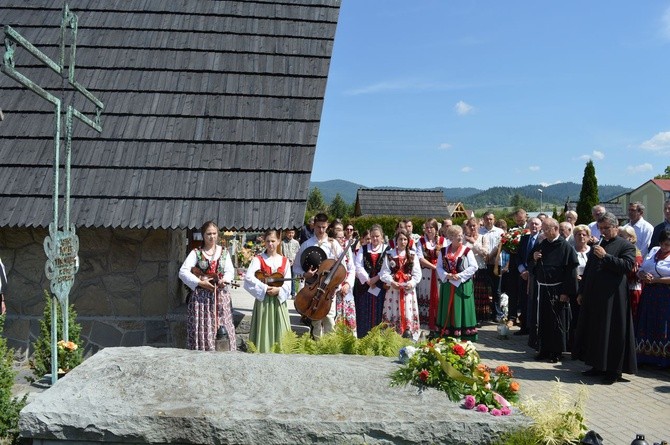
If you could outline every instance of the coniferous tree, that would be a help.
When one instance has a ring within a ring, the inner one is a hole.
[[[31,362],[33,374],[39,378],[51,372],[51,297],[49,292],[45,290],[45,308],[43,314],[43,318],[40,322],[40,334],[33,345],[34,349],[33,359]],[[81,330],[81,325],[76,322],[77,315],[72,304],[68,309],[68,339],[76,344],[78,348],[73,354],[72,368],[83,362],[82,343],[80,336]],[[57,337],[61,339],[63,330],[60,304],[57,305]]]
[[[326,211],[327,207],[328,207],[326,203],[322,193],[318,187],[314,187],[310,192],[308,196],[307,203],[307,212],[312,213],[312,214]]]
[[[329,206],[329,216],[332,218],[343,218],[347,216],[349,207],[338,192]]]
[[[0,318],[0,443],[15,443],[18,438],[18,430],[19,412],[26,404],[27,395],[20,398],[12,397],[12,389],[17,372],[13,368],[13,351],[7,347],[6,339],[1,335],[4,327],[5,316],[3,314]]]
[[[585,167],[582,182],[582,186],[579,199],[576,210],[578,215],[578,224],[587,224],[591,222],[592,214],[592,208],[599,203],[598,188],[594,165],[592,160],[589,160]]]

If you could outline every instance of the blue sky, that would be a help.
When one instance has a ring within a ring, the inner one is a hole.
[[[593,159],[599,184],[619,185],[634,188],[663,171],[670,161],[670,1],[568,0],[558,2],[451,0],[342,0],[311,181],[342,179],[370,186],[386,185],[412,188],[517,186],[571,181],[580,183],[587,160]]]

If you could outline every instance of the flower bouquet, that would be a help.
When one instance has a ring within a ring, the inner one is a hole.
[[[429,386],[445,392],[451,401],[463,401],[463,407],[467,409],[476,409],[482,412],[489,412],[493,415],[511,415],[511,404],[518,401],[519,383],[512,379],[513,375],[508,366],[502,365],[493,370],[480,362],[480,356],[471,342],[460,342],[452,338],[441,338],[411,347],[403,348],[400,352],[402,366],[391,374],[391,386],[398,386],[410,383],[418,387],[420,392]]]
[[[509,253],[513,254],[517,252],[521,237],[526,234],[530,233],[529,229],[513,228],[508,230],[508,232],[501,234],[501,244],[503,249]]]

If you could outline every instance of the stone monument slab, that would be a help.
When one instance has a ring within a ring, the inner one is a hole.
[[[41,394],[20,413],[20,433],[37,444],[75,443],[268,444],[336,443],[357,444],[428,443],[457,444],[488,443],[502,432],[528,424],[528,419],[520,415],[498,417],[464,409],[449,400],[444,393],[431,389],[418,393],[415,387],[390,387],[388,375],[399,365],[393,358],[339,355],[328,356],[202,352],[168,348],[134,347],[103,349],[61,379],[51,388]]]

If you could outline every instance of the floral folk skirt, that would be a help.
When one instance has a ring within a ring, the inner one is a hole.
[[[382,289],[377,296],[368,292],[364,292],[359,296],[354,295],[355,306],[356,310],[356,320],[357,334],[358,338],[362,338],[369,333],[370,330],[382,322],[382,316],[386,291]]]
[[[402,296],[400,291],[396,289],[389,289],[386,293],[384,304],[382,317],[383,321],[394,328],[399,334],[403,335],[407,330],[414,341],[418,340],[420,333],[419,311],[415,291],[405,291]],[[401,306],[401,299],[403,304]]]
[[[336,295],[336,309],[335,322],[344,324],[355,336],[357,333],[356,309],[353,294],[350,290],[349,294],[343,296],[338,292]]]
[[[226,328],[231,351],[236,350],[236,341],[235,328],[233,323],[231,299],[230,294],[226,288],[217,288],[218,300],[218,310],[215,311],[214,304],[214,293],[198,287],[192,293],[187,308],[187,348],[195,350],[214,351],[215,347],[217,324],[217,315],[218,317],[218,325]]]
[[[670,286],[659,284],[645,284],[638,308],[638,318],[636,334],[636,350],[638,363],[654,364],[666,367],[670,365],[670,340],[668,336],[670,328]]]

